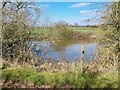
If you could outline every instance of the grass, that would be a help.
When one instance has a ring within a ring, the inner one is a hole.
[[[46,34],[50,32],[50,29],[48,28],[38,28],[34,27],[33,29],[30,29],[31,34]]]
[[[68,27],[69,30],[74,31],[82,32],[87,33],[85,32],[90,33],[94,33],[99,31],[100,29],[99,28],[85,27]],[[48,28],[34,28],[29,31],[33,34],[45,34],[50,33],[52,29]]]
[[[69,27],[70,30],[74,31],[83,32],[87,32],[87,33],[91,32],[95,32],[99,30],[99,28],[86,27]]]
[[[61,87],[66,85],[70,85],[71,87],[84,88],[117,88],[118,86],[118,73],[117,71],[105,72],[88,73],[83,73],[82,75],[79,71],[71,72],[58,71],[60,72],[45,71],[39,72],[32,68],[24,67],[20,67],[22,68],[7,68],[2,71],[2,75],[3,79],[8,80],[10,80],[18,82],[20,81],[21,82],[27,82],[31,83],[30,82],[34,84],[35,85],[49,85],[51,87]]]
[[[49,37],[49,40],[58,41],[56,40],[71,39],[73,38],[76,39],[74,38],[79,39],[85,39],[91,37],[93,36],[91,35],[96,35],[96,37],[97,37],[101,36],[99,35],[101,32],[100,28],[90,27],[69,27],[71,26],[67,27],[59,26],[57,28],[57,26],[52,28],[50,27],[35,27],[31,29],[30,28],[31,36],[29,36],[33,39],[39,40],[48,39]]]

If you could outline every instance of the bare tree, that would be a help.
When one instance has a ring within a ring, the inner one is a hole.
[[[27,47],[27,42],[28,44],[30,40],[29,38],[31,34],[29,30],[30,23],[31,25],[35,24],[36,18],[37,20],[40,15],[40,8],[38,8],[35,4],[35,3],[22,2],[18,2],[17,0],[14,2],[6,1],[2,2],[2,24],[3,22],[2,29],[2,49],[3,59],[10,58],[12,59],[10,60],[14,60],[16,58],[21,61],[24,60],[26,61],[30,59],[30,58],[31,57],[26,55],[30,55]],[[35,18],[30,18],[33,16]]]

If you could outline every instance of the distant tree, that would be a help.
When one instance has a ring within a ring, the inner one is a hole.
[[[76,26],[78,26],[78,23],[73,24]]]

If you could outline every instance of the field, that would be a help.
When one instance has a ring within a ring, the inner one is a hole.
[[[95,27],[68,27],[68,30],[77,32],[90,33],[95,33],[100,32],[100,29]],[[34,28],[30,30],[32,34],[46,34],[51,32],[52,28],[47,27],[43,28],[39,28],[38,27]]]
[[[99,30],[99,28],[87,27],[69,27],[69,29],[73,31],[84,32],[94,32]]]

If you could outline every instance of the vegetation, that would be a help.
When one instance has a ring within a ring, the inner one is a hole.
[[[75,39],[78,40],[78,39],[83,40],[84,38],[84,40],[88,39],[88,40],[92,39],[92,36],[95,35],[96,37],[100,35],[98,34],[101,33],[101,30],[97,27],[94,28],[85,26],[83,28],[82,26],[76,27],[72,27],[67,25],[62,22],[58,22],[60,23],[57,23],[54,25],[50,27],[43,27],[45,28],[39,27],[35,27],[30,29],[30,31],[32,35],[31,34],[31,39],[35,39],[36,40],[35,36],[36,38],[37,36],[38,40],[42,40],[57,41],[55,42],[65,40],[67,39],[68,40],[74,39],[75,41]]]
[[[113,61],[115,66],[116,61],[117,63],[119,58],[120,52],[119,54],[120,50],[120,45],[119,41],[120,43],[120,37],[119,39],[120,33],[120,10],[119,12],[120,8],[120,2],[115,2],[111,4],[108,4],[107,10],[106,11],[106,15],[102,18],[105,24],[101,26],[104,31],[99,41],[100,45],[101,43],[100,52],[97,54],[99,54],[98,57],[99,55],[99,60],[105,60],[109,62],[109,60]]]
[[[34,23],[28,23],[36,21],[36,19],[31,19],[32,13],[30,12],[32,8],[36,14],[36,18],[39,19],[40,9],[37,7],[32,3],[23,2],[19,2],[15,1],[17,2],[3,2],[2,7],[3,21],[2,19],[3,24],[2,29],[2,51],[3,55],[2,78],[3,87],[17,87],[15,88],[22,87],[40,87],[38,88],[44,87],[49,88],[47,87],[57,88],[55,87],[80,88],[118,88],[118,58],[120,54],[120,40],[119,36],[120,34],[120,2],[116,2],[109,5],[108,10],[105,11],[106,15],[106,16],[102,18],[104,20],[104,24],[100,26],[103,31],[99,31],[100,30],[99,26],[95,26],[77,27],[70,26],[66,23],[64,22],[60,22],[56,24],[51,27],[34,27]],[[41,61],[39,66],[35,65],[35,61],[39,60],[40,58],[33,54],[31,50],[27,45],[32,43],[30,43],[32,39],[37,40],[47,39],[50,40],[59,41],[65,39],[73,39],[73,40],[77,38],[80,40],[80,38],[84,39],[88,38],[92,39],[89,36],[96,34],[96,36],[98,32],[102,33],[101,37],[99,40],[100,45],[100,49],[98,49],[98,53],[96,55],[97,60],[95,61],[90,62],[86,64],[86,62],[83,63],[83,70],[82,74],[79,69],[81,64],[80,62],[76,62],[70,63],[62,61],[63,62],[45,61]]]
[[[101,72],[89,73],[83,73],[83,74],[78,71],[70,72],[55,72],[47,71],[39,72],[33,69],[33,68],[28,67],[24,67],[22,68],[8,68],[3,70],[3,76],[4,82],[8,82],[9,82],[7,86],[7,83],[4,85],[3,86],[4,88],[9,85],[9,87],[14,87],[18,88],[23,86],[24,87],[38,87],[49,88],[49,87],[56,88],[63,87],[72,88],[70,87],[74,88],[76,87],[77,88],[117,88],[118,86],[118,76],[117,71],[106,72],[102,73]],[[10,82],[10,80],[14,81],[16,82]],[[27,84],[30,83],[31,81],[31,84]],[[18,83],[20,84],[17,84]]]
[[[31,34],[30,34],[28,25],[27,23],[31,21],[30,17],[32,16],[32,12],[31,14],[30,11],[31,9],[34,10],[35,13],[39,12],[39,8],[32,8],[30,7],[35,6],[31,3],[23,2],[3,2],[2,11],[3,16],[2,19],[3,24],[2,27],[2,54],[3,60],[14,61],[22,62],[25,61],[25,62],[29,61],[32,57],[32,52],[28,49],[27,44],[27,42],[28,44],[30,40],[29,38]],[[35,16],[37,17],[40,15],[38,14]]]
[[[90,33],[96,32],[96,33],[100,31],[100,28],[96,27],[97,28],[87,27],[88,26],[84,27],[86,26],[82,27],[83,26],[75,27],[67,26],[67,28],[65,29],[72,31],[85,32],[92,32]],[[37,27],[31,28],[30,32],[33,34],[46,34],[51,32],[51,28],[52,29],[58,28],[58,24],[60,23],[56,24],[55,24],[54,28],[50,27],[43,27],[45,28]],[[64,22],[63,25],[65,28]],[[61,22],[61,24],[62,24],[62,23]]]

